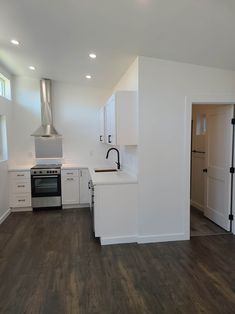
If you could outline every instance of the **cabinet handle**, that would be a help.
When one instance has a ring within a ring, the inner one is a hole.
[[[73,172],[68,172],[65,174],[69,175],[73,175]]]
[[[104,141],[103,140],[103,136],[101,134],[100,136],[100,142]]]
[[[25,199],[19,199],[18,202],[25,202]]]
[[[204,171],[202,172],[207,173],[208,171],[208,169],[206,168],[202,170]]]
[[[18,177],[24,177],[24,174],[17,174]]]
[[[75,179],[71,178],[67,178],[67,181],[73,181]]]
[[[91,182],[89,180],[88,185],[88,189],[91,189]]]
[[[111,135],[108,135],[108,143],[112,143],[111,139]]]
[[[25,187],[25,185],[17,185],[17,187],[21,188]]]

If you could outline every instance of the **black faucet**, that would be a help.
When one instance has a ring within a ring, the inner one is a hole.
[[[109,153],[111,150],[115,150],[117,152],[117,156],[118,160],[116,163],[117,165],[117,169],[120,170],[120,154],[118,149],[114,148],[110,148],[107,152],[106,157],[106,159],[108,159]]]

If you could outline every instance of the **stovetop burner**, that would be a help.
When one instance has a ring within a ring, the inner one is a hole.
[[[61,169],[61,166],[63,165],[59,164],[40,164],[36,165],[30,169]]]

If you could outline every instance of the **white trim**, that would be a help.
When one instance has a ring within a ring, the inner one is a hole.
[[[0,216],[0,224],[10,215],[11,211],[11,209],[8,209],[7,211]]]
[[[20,207],[18,208],[12,208],[11,211],[14,212],[27,212],[32,211],[32,207]]]
[[[202,212],[204,212],[204,206],[192,200],[190,202],[191,206],[195,207],[196,208]]]
[[[154,235],[150,235],[138,236],[138,244],[150,243],[167,242],[172,241],[176,241],[189,240],[190,238],[191,237],[187,235],[189,234],[181,233],[178,233],[174,234],[170,234]]]
[[[100,237],[100,241],[101,245],[105,245],[118,244],[137,243],[137,236],[119,236],[115,237]]]
[[[185,233],[189,239],[190,237],[190,179],[190,169],[191,153],[190,149],[191,145],[191,129],[192,107],[193,104],[203,104],[201,105],[210,104],[216,105],[226,104],[230,104],[235,105],[235,94],[211,95],[193,95],[185,97],[185,128],[184,132],[185,136],[184,141],[184,164],[186,165],[184,168],[184,189],[185,193],[184,206],[185,210],[184,217],[184,227]],[[233,223],[233,231],[235,234],[235,223]],[[233,208],[233,213],[235,212],[235,208]],[[235,189],[234,191],[234,197],[235,195]]]

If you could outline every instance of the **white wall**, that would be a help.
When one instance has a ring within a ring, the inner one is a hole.
[[[2,221],[9,209],[8,186],[8,161],[6,160],[4,161],[0,161],[0,222]],[[11,136],[11,118],[12,102],[0,96],[0,115],[4,115],[6,118],[6,122],[7,132],[8,154],[12,153],[11,152],[10,140]]]
[[[99,129],[98,111],[99,107],[104,103],[111,91],[107,90],[79,86],[74,84],[52,81],[52,96],[54,123],[55,127],[63,135],[63,147],[65,162],[78,162],[82,165],[99,164],[104,162],[105,150],[104,146],[98,142]],[[14,153],[11,162],[14,164],[26,164],[35,162],[34,138],[30,136],[39,126],[41,122],[40,101],[39,80],[32,79],[21,77],[16,77],[14,83],[15,89],[14,98],[15,102],[13,118],[14,122],[13,130],[14,136]]]
[[[212,95],[223,100],[223,95],[235,94],[235,72],[168,61],[143,57],[139,57],[139,115],[140,143],[138,151],[139,155],[139,224],[140,242],[162,241],[188,238],[189,226],[185,214],[188,210],[189,198],[189,179],[186,181],[186,173],[189,169],[189,164],[190,149],[185,146],[190,142],[188,137],[190,124],[186,124],[187,110],[185,97],[196,95]],[[184,156],[187,150],[189,156]]]
[[[136,58],[136,59],[127,70],[125,73],[114,88],[113,87],[113,92],[120,90],[131,90],[139,92],[138,91],[138,58]],[[138,146],[122,146],[124,147],[120,147],[121,159],[122,168],[127,171],[134,174],[134,175],[138,175]]]
[[[0,222],[3,220],[8,212],[9,208],[8,185],[8,161],[6,160],[4,161],[0,161]],[[12,150],[11,143],[11,133],[12,111],[12,102],[0,96],[0,115],[4,115],[6,117],[7,137],[8,155],[10,155]],[[7,79],[11,80],[11,75],[10,73],[4,66],[0,64],[0,73],[4,75]]]

